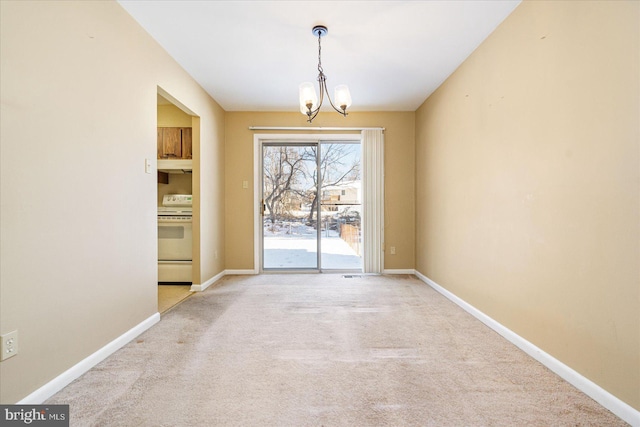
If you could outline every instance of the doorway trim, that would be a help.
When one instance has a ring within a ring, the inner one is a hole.
[[[357,141],[362,145],[363,163],[367,162],[367,151],[364,146],[365,142],[362,133],[332,134],[300,134],[296,133],[280,134],[272,133],[268,134],[254,134],[254,169],[253,191],[254,197],[254,274],[263,273],[261,264],[262,238],[263,229],[261,210],[261,177],[262,169],[261,158],[262,146],[264,142],[296,142]],[[384,208],[384,191],[383,150],[377,150],[379,169],[369,169],[375,176],[369,177],[363,175],[364,183],[367,179],[374,178],[377,184],[373,195],[366,187],[363,192],[363,207],[368,205],[370,210],[375,204],[374,214],[376,226],[376,230],[369,230],[374,232],[373,236],[364,235],[363,239],[365,247],[365,258],[370,257],[378,261],[372,264],[380,266],[380,271],[373,271],[377,273],[382,273],[384,240],[384,221],[383,216]],[[367,266],[372,263],[363,262],[364,273],[368,273]],[[367,209],[363,213],[363,218],[367,217]]]

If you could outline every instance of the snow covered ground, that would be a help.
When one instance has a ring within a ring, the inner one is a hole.
[[[283,223],[277,224],[272,228],[269,222],[264,228],[264,268],[282,268],[286,269],[303,268],[317,268],[317,231],[312,227],[297,223]],[[322,269],[339,269],[362,270],[362,259],[344,240],[339,237],[336,230],[322,231],[321,243],[322,253]]]

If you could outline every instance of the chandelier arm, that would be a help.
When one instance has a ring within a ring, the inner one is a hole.
[[[311,110],[307,112],[308,118],[307,122],[311,123],[312,121],[318,114],[322,105],[324,97],[324,93],[326,92],[326,81],[325,83],[326,78],[322,72],[318,75],[319,88],[319,92],[320,96],[317,108],[315,110]]]
[[[329,101],[330,104],[335,111],[341,114],[346,117],[348,114],[346,111],[346,109],[344,110],[337,108],[333,103],[328,92],[327,93],[327,97]],[[325,84],[325,91],[327,91],[326,86]]]
[[[315,110],[315,113],[309,112],[308,114],[307,112],[308,116],[307,122],[312,123],[312,122],[318,114],[319,110]]]
[[[317,79],[321,82],[319,86],[320,98],[320,102],[319,102],[317,110],[319,110],[322,104],[325,93],[330,104],[335,111],[341,114],[346,117],[349,114],[345,112],[347,111],[336,107],[333,103],[327,88],[326,81],[326,76],[323,74]]]

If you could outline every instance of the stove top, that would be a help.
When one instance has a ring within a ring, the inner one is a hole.
[[[167,207],[177,206],[184,207],[192,207],[192,195],[188,194],[169,194],[163,196],[162,206]]]
[[[172,194],[168,195],[164,195],[163,198],[162,206],[158,207],[158,215],[160,216],[177,215],[188,216],[192,215],[192,195],[184,194]]]

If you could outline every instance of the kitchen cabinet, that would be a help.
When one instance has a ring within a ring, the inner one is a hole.
[[[192,128],[181,128],[182,152],[182,159],[192,159]]]
[[[192,159],[192,128],[172,127],[159,127],[157,130],[157,159]]]

